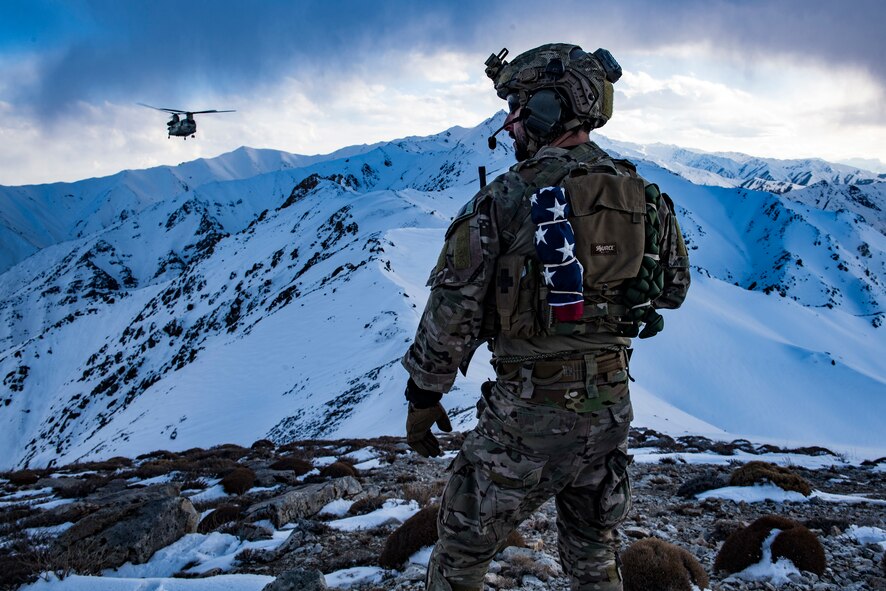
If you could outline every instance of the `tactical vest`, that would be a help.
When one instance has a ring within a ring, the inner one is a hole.
[[[651,304],[664,288],[665,276],[660,260],[659,245],[662,230],[657,210],[663,205],[658,188],[639,177],[634,166],[628,161],[612,159],[594,144],[584,144],[571,150],[562,165],[545,168],[535,175],[518,170],[528,185],[515,214],[501,232],[505,246],[499,259],[494,290],[498,333],[513,338],[529,338],[541,335],[578,335],[598,332],[643,338],[654,335],[663,328],[663,320]],[[575,234],[575,255],[583,267],[584,312],[580,320],[572,322],[556,322],[547,301],[548,288],[544,283],[534,241],[536,227],[528,218],[530,197],[541,187],[563,186],[571,205],[571,215],[567,218]]]

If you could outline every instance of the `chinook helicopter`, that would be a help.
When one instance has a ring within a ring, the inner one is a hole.
[[[194,138],[196,131],[196,122],[194,118],[194,114],[235,112],[235,110],[215,110],[193,111],[186,111],[182,110],[156,107],[142,103],[136,103],[142,106],[165,112],[172,113],[172,118],[167,122],[168,132],[168,137],[176,136],[183,137],[185,141],[189,136]],[[184,118],[180,117],[184,114]]]

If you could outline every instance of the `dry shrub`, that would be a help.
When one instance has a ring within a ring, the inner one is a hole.
[[[138,460],[153,460],[164,459],[168,460],[177,457],[177,454],[174,453],[167,450],[156,450],[154,451],[139,455],[135,458]]]
[[[230,458],[228,459],[238,460],[246,456],[250,453],[250,449],[236,444],[223,444],[211,448],[207,451],[207,455],[217,457]]]
[[[509,557],[506,564],[506,573],[513,576],[517,581],[528,575],[533,576],[543,581],[547,581],[557,574],[550,565],[540,562],[529,555],[523,554],[514,554]]]
[[[40,474],[32,470],[18,470],[20,471],[11,472],[3,474],[2,476],[15,486],[26,486],[34,484],[39,480]]]
[[[261,439],[254,442],[250,447],[253,450],[272,450],[276,448],[276,445],[271,441],[267,439]]]
[[[185,457],[171,457],[173,458],[159,459],[147,461],[138,466],[131,473],[127,474],[142,479],[146,479],[167,474],[176,471],[185,473],[201,471],[202,466],[201,462]]]
[[[348,476],[356,477],[358,474],[357,470],[350,463],[340,460],[322,468],[320,471],[320,476],[331,478],[336,478]]]
[[[314,469],[314,467],[310,462],[304,459],[296,457],[284,457],[270,465],[269,468],[273,470],[281,470],[292,471],[297,476],[301,476]]]
[[[715,470],[709,470],[694,478],[693,478],[681,485],[677,492],[677,495],[684,498],[691,498],[698,494],[706,491],[724,487],[727,483],[724,477]]]
[[[9,590],[17,589],[22,585],[36,581],[39,571],[29,564],[28,557],[18,553],[13,554],[0,555],[0,589]]]
[[[222,475],[235,468],[238,466],[237,462],[229,458],[215,457],[211,457],[200,461],[198,464],[200,472],[204,474]]]
[[[692,583],[702,589],[707,588],[709,584],[708,576],[694,556],[684,549],[655,538],[647,538],[633,543],[621,556],[624,591],[645,591],[652,589],[659,591],[690,591]]]
[[[445,483],[440,480],[429,482],[417,482],[406,485],[402,487],[402,495],[404,499],[416,501],[421,507],[427,506],[433,498],[440,498]]]
[[[40,573],[51,572],[60,578],[64,578],[71,574],[90,575],[99,575],[103,568],[107,551],[98,539],[87,539],[63,549],[52,547],[50,536],[38,536],[30,537],[22,535],[9,542],[0,555],[0,589],[14,589],[23,583],[34,581]]]
[[[730,486],[750,486],[760,483],[770,482],[787,491],[795,491],[807,496],[813,492],[810,484],[801,476],[786,468],[760,461],[752,461],[739,468],[732,473],[730,479]]]
[[[14,523],[21,519],[27,518],[39,512],[38,510],[24,504],[20,505],[15,505],[0,512],[0,524]]]
[[[423,547],[434,545],[437,540],[437,530],[436,521],[439,505],[432,505],[421,510],[407,520],[388,537],[378,562],[382,567],[394,569],[400,567],[410,556]]]
[[[279,446],[278,453],[295,453],[301,456],[308,458],[314,455],[313,449],[309,448],[301,442],[292,442]]]
[[[509,534],[505,541],[503,548],[511,547],[526,548],[528,545],[524,537],[514,528]]]
[[[64,498],[81,498],[89,495],[108,484],[115,477],[94,474],[77,479],[77,482],[53,488],[54,493],[58,496]]]
[[[823,548],[816,535],[807,528],[798,523],[793,529],[782,531],[774,540],[771,548],[774,562],[783,557],[788,559],[800,570],[812,572],[818,575],[823,575],[826,565],[826,560]]]
[[[235,461],[240,459],[249,454],[249,449],[237,445],[229,444],[225,444],[208,449],[194,448],[182,452],[181,457],[197,462],[205,462],[211,460],[226,460]]]
[[[208,533],[217,529],[223,525],[237,520],[241,514],[241,507],[238,505],[226,503],[219,506],[200,521],[197,529],[198,533]]]
[[[69,473],[75,473],[89,471],[114,471],[125,468],[130,468],[134,462],[129,458],[120,456],[116,456],[106,460],[69,464],[57,470]]]
[[[717,556],[714,565],[715,570],[721,570],[731,573],[739,572],[751,565],[758,563],[762,558],[762,545],[773,529],[778,529],[782,532],[776,537],[772,545],[773,560],[784,557],[789,559],[800,569],[822,574],[825,567],[825,558],[823,548],[815,535],[803,525],[786,517],[771,515],[759,518],[749,526],[733,533],[726,539]]]
[[[254,486],[256,477],[255,472],[250,468],[242,466],[235,468],[222,478],[220,483],[225,491],[230,494],[242,495]]]
[[[384,503],[390,497],[380,496],[367,496],[353,503],[347,512],[351,515],[361,515],[366,514],[381,508]]]
[[[181,487],[181,491],[194,490],[204,490],[208,487],[208,483],[204,479],[190,475],[182,482]]]

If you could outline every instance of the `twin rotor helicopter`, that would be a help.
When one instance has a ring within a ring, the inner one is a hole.
[[[166,108],[160,108],[142,103],[136,103],[142,106],[165,112],[172,114],[172,118],[167,122],[168,132],[168,137],[171,138],[172,136],[181,137],[186,141],[189,136],[194,138],[196,133],[196,122],[194,118],[195,114],[224,113],[235,112],[235,110],[216,110],[190,111]]]

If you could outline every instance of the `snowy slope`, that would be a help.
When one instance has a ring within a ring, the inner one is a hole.
[[[484,138],[500,124],[501,114],[473,129],[454,128],[435,136],[348,148],[327,156],[305,157],[244,148],[216,159],[65,185],[3,189],[8,201],[34,235],[44,234],[47,244],[0,275],[0,467],[23,465],[236,442],[246,444],[265,436],[280,439],[401,434],[405,411],[402,390],[406,375],[397,363],[413,334],[428,293],[424,284],[450,218],[476,190],[476,165],[485,164],[493,177],[513,161],[509,147],[489,153]],[[886,414],[886,340],[882,335],[886,238],[874,225],[883,223],[881,192],[870,193],[872,222],[847,209],[833,210],[820,199],[848,198],[854,187],[878,188],[882,183],[816,186],[782,195],[726,186],[701,186],[644,158],[639,171],[675,197],[695,268],[695,282],[684,310],[668,313],[665,333],[649,342],[637,342],[634,363],[637,423],[686,432],[830,445],[861,454],[886,452],[880,435]],[[445,402],[462,428],[471,425],[478,384],[491,372],[479,353],[467,380],[461,377]],[[78,205],[52,231],[42,224],[59,196],[71,194]],[[814,189],[818,193],[799,200],[794,196]],[[120,220],[120,208],[133,212]]]

